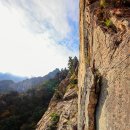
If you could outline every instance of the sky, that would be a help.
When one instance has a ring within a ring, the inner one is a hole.
[[[75,57],[73,56],[78,56],[79,46],[79,40],[78,19],[79,13],[78,9],[79,5],[79,0],[0,0],[0,72],[8,72],[16,75],[32,77],[37,76],[42,76],[53,70],[56,68],[62,69],[61,68],[67,67],[68,57],[70,56]]]

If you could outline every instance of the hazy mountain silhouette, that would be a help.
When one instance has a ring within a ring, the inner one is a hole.
[[[42,84],[50,79],[54,78],[59,71],[60,73],[59,69],[55,69],[55,70],[42,77],[35,77],[27,79],[24,80],[16,83],[11,80],[1,80],[0,83],[0,92],[3,93],[11,91],[24,92],[28,90],[29,89],[36,87],[37,85],[41,85]]]
[[[0,81],[5,80],[11,80],[15,82],[19,82],[23,80],[27,79],[27,77],[22,77],[18,76],[8,73],[0,73]]]

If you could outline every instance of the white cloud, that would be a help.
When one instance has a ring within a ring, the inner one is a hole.
[[[30,76],[34,76],[43,75],[56,68],[61,68],[66,66],[67,64],[68,57],[71,56],[77,55],[77,52],[70,51],[67,47],[59,44],[55,41],[61,40],[67,37],[71,31],[71,27],[68,22],[67,18],[72,16],[74,21],[76,20],[74,16],[73,9],[70,8],[66,0],[60,1],[62,0],[28,0],[28,4],[26,0],[0,0],[0,57],[1,61],[0,66],[0,72],[10,72],[19,75]],[[70,9],[71,11],[70,15],[67,14]],[[74,5],[74,11],[76,8]],[[74,0],[69,0],[72,1]]]
[[[43,32],[47,31],[50,33],[58,39],[63,39],[67,37],[68,37],[69,33],[71,33],[71,27],[69,24],[68,18],[69,18],[74,21],[78,22],[78,0],[27,0],[0,0],[3,1],[1,2],[6,4],[6,6],[10,7],[10,6],[17,11],[17,10],[25,14],[26,18],[26,19],[23,20],[27,20],[26,23],[26,25],[28,21],[28,26],[30,26],[30,29],[34,30],[32,31]],[[31,25],[30,23],[31,21]],[[33,25],[33,29],[32,27]]]

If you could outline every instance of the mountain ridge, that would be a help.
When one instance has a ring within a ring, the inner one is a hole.
[[[5,80],[11,80],[15,82],[19,82],[23,80],[27,79],[27,77],[19,76],[9,73],[4,73],[0,72],[0,81]]]
[[[56,74],[60,72],[60,71],[57,67],[56,69],[46,75],[42,77],[43,76],[37,77],[29,78],[19,82],[16,82],[16,83],[11,80],[1,80],[0,83],[0,92],[3,93],[1,92],[6,92],[6,88],[8,93],[10,91],[24,92],[37,86],[37,85],[41,85],[42,84],[50,79],[54,78]]]

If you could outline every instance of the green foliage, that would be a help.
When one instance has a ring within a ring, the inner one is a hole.
[[[56,113],[52,113],[51,115],[51,119],[52,121],[57,123],[59,120],[59,115]]]
[[[100,0],[100,7],[102,8],[106,8],[108,5],[109,3],[109,6],[119,7],[124,6],[128,6],[128,2],[129,4],[128,0],[112,0],[108,3],[107,4],[106,0]]]
[[[107,5],[106,0],[100,0],[100,6],[101,8],[105,8]]]
[[[71,58],[73,57],[69,57],[68,66],[70,75],[72,75],[74,72],[78,64],[78,60],[77,57]]]
[[[69,82],[73,85],[75,85],[79,82],[78,81],[77,79],[73,79]]]
[[[60,116],[56,113],[53,113],[49,116],[51,116],[51,123],[48,127],[47,130],[57,130],[57,124],[59,121]]]
[[[74,72],[73,74],[70,78],[70,82],[66,89],[66,91],[70,89],[76,88],[78,83],[77,76],[76,72],[75,74]]]
[[[0,101],[1,108],[0,109],[0,130],[35,130],[35,127],[37,123],[47,108],[49,100],[50,100],[51,96],[52,95],[47,95],[41,94],[38,98],[38,94],[36,91],[34,95],[32,94],[30,95],[26,93],[27,94],[21,95],[11,95],[13,94],[4,95],[0,100],[3,100],[7,104],[3,106]],[[8,110],[10,112],[10,116],[5,117],[1,117],[2,113],[5,113],[3,112]],[[30,94],[32,92],[31,90]],[[48,97],[43,97],[46,96]]]
[[[70,74],[71,72],[72,74],[74,70],[73,69],[73,61],[72,57],[69,57],[68,66]]]
[[[104,22],[105,26],[109,27],[113,24],[112,23],[110,19],[106,19]]]
[[[37,122],[39,121],[46,110],[47,110],[48,106],[49,103],[58,85],[66,76],[68,72],[67,70],[63,70],[57,74],[54,78],[49,80],[45,83],[39,86],[35,87],[35,89],[31,89],[29,90],[25,93],[20,94],[16,92],[13,92],[6,94],[0,96],[0,130],[35,130]],[[54,123],[58,121],[58,115],[54,114],[52,115],[52,119]],[[54,124],[53,126],[55,126]],[[54,130],[53,128],[52,130]]]

